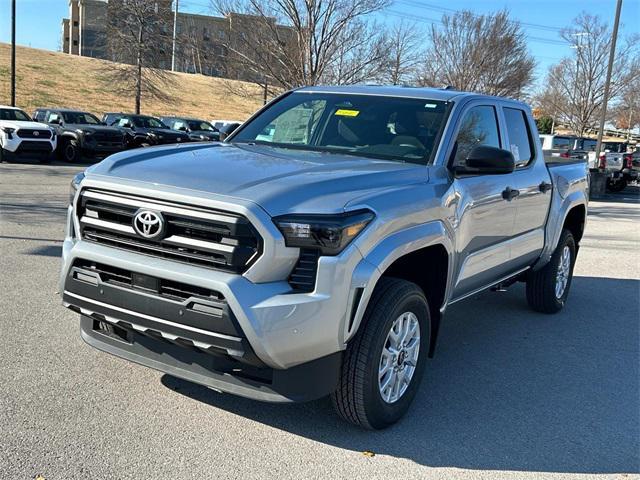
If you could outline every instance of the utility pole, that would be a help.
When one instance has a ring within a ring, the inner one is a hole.
[[[12,0],[11,39],[11,106],[16,106],[16,30],[15,26],[16,22],[16,0]]]
[[[172,57],[171,70],[175,72],[175,65],[176,45],[177,27],[177,23],[179,4],[179,0],[175,0],[174,24],[173,27],[172,50]]]
[[[596,155],[599,156],[602,149],[602,140],[606,117],[607,106],[609,97],[610,84],[613,65],[615,57],[615,51],[622,4],[622,0],[617,0],[615,18],[612,36],[611,45],[604,91],[603,102],[596,148]]]
[[[266,105],[267,101],[268,93],[268,80],[266,76],[264,79],[263,99],[263,105]]]

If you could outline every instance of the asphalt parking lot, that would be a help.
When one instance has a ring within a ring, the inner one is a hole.
[[[634,477],[640,468],[640,188],[634,187],[590,204],[590,214],[567,307],[557,316],[544,316],[528,310],[521,284],[504,293],[484,293],[452,307],[447,315],[439,345],[412,409],[404,420],[384,432],[365,432],[342,422],[334,415],[328,399],[300,405],[270,405],[221,394],[91,349],[80,340],[78,315],[61,307],[57,281],[69,181],[80,166],[46,165],[28,163],[0,165],[0,440],[0,479],[61,479],[350,478],[422,479],[431,478],[535,478]]]

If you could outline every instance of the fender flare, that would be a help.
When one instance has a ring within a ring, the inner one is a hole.
[[[352,306],[350,312],[350,317],[345,326],[344,337],[345,344],[354,336],[359,329],[371,296],[380,278],[384,273],[395,261],[404,256],[421,249],[433,246],[440,245],[444,247],[448,255],[447,283],[442,306],[438,306],[438,311],[442,314],[449,298],[452,283],[453,267],[453,240],[443,221],[437,220],[398,231],[388,236],[381,241],[366,254],[355,269],[353,273],[348,304]],[[431,319],[437,329],[432,324],[431,352],[436,341],[439,319]]]

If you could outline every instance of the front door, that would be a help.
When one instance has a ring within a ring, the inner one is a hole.
[[[504,198],[504,193],[509,185],[510,175],[476,175],[456,177],[454,181],[455,194],[458,199],[455,218],[457,262],[456,269],[456,279],[453,291],[452,300],[459,298],[509,273],[510,248],[509,243],[513,231],[516,213],[514,202]],[[454,155],[451,165],[461,164],[473,148],[482,145],[504,148],[499,129],[496,107],[492,105],[482,105],[472,105],[462,114],[456,138]]]

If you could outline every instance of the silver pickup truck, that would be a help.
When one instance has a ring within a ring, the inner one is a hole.
[[[330,395],[338,413],[348,421],[367,428],[383,428],[397,421],[409,408],[434,348],[441,320],[448,306],[485,289],[523,281],[530,307],[545,314],[559,312],[566,302],[587,212],[588,168],[582,161],[546,165],[529,107],[511,100],[449,90],[364,86],[360,87],[307,87],[284,94],[263,108],[222,143],[163,146],[115,154],[76,177],[71,185],[60,283],[64,305],[81,315],[81,338],[98,349],[220,391],[270,402],[304,401]]]

